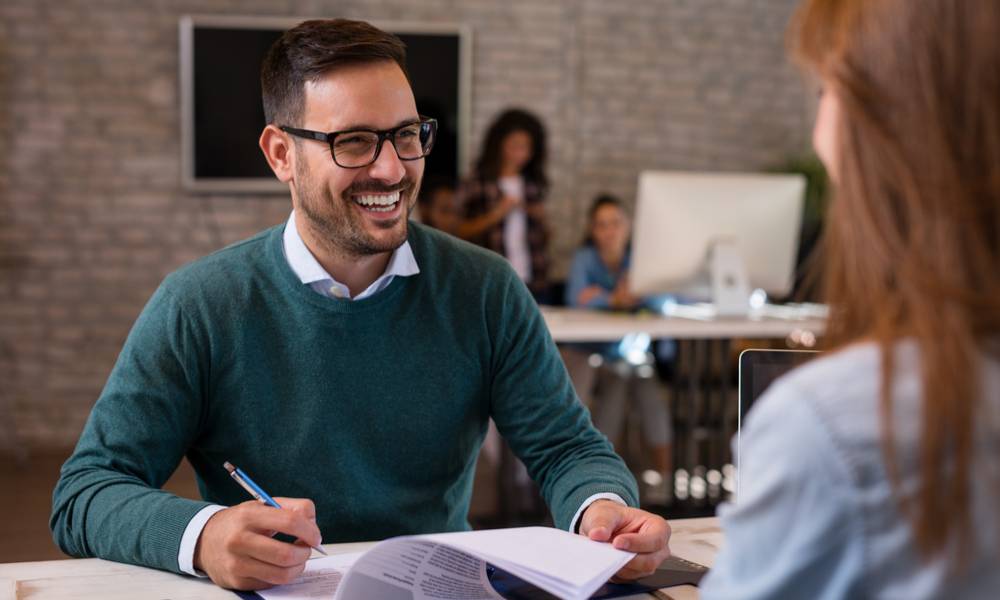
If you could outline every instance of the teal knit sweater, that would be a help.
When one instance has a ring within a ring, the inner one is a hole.
[[[384,291],[360,302],[323,297],[298,280],[284,258],[280,226],[188,265],[167,277],[139,316],[54,492],[51,526],[56,543],[69,555],[98,557],[177,571],[180,540],[190,518],[209,502],[232,506],[249,498],[221,466],[227,460],[248,471],[270,494],[313,499],[324,543],[379,539],[396,535],[469,529],[467,517],[477,456],[490,416],[539,485],[558,526],[565,529],[585,498],[600,492],[614,492],[635,506],[636,483],[578,401],[533,298],[502,258],[419,225],[410,224],[409,240],[421,272],[413,277],[397,277]],[[182,499],[159,489],[186,455],[194,467],[204,502]]]

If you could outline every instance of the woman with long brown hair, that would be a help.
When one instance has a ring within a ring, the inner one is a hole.
[[[702,598],[812,598],[899,597],[997,598],[1000,593],[1000,213],[1000,4],[994,0],[809,0],[799,9],[790,37],[796,57],[824,83],[813,141],[835,184],[836,195],[828,216],[825,244],[825,294],[831,309],[828,354],[778,381],[753,410],[744,429],[741,497],[721,511],[727,544],[702,588]]]
[[[550,230],[545,207],[548,184],[546,173],[547,151],[547,132],[541,120],[531,112],[516,107],[504,111],[492,122],[485,134],[481,153],[475,164],[474,174],[461,185],[460,193],[466,217],[456,230],[458,236],[503,255],[539,301],[547,300],[549,283],[547,275],[549,261],[548,250]]]

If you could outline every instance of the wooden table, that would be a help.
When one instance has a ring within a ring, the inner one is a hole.
[[[64,560],[0,564],[0,600],[74,600],[90,598],[104,600],[234,600],[238,597],[231,592],[217,587],[209,581],[151,569],[96,559],[70,559]],[[673,532],[670,546],[675,555],[710,567],[722,542],[722,536],[715,518],[677,520],[672,522]],[[665,589],[658,593],[659,597],[674,600],[685,600],[697,598],[697,589],[691,586],[680,586]],[[374,542],[324,545],[324,549],[330,554],[362,551],[373,546]]]

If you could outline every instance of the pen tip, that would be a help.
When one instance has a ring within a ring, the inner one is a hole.
[[[235,471],[235,468],[230,462],[226,461],[223,466],[227,471],[231,473]]]

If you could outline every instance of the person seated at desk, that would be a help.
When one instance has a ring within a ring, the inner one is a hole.
[[[1000,202],[1000,6],[995,0],[880,0],[810,0],[799,10],[792,37],[796,54],[823,82],[813,140],[837,190],[826,221],[825,295],[831,309],[827,332],[828,353],[776,381],[750,411],[742,435],[741,496],[720,511],[726,543],[701,587],[701,598],[909,598],[987,599],[1000,597]]]
[[[579,404],[534,300],[508,263],[496,255],[408,220],[436,132],[436,121],[419,115],[405,69],[405,49],[400,39],[361,21],[309,20],[285,32],[269,50],[260,75],[267,124],[258,142],[275,175],[289,186],[293,211],[286,222],[188,265],[167,277],[139,316],[54,490],[51,526],[57,545],[71,556],[93,556],[191,574],[203,572],[224,588],[257,589],[291,581],[304,569],[312,545],[466,529],[477,452],[491,417],[538,483],[558,526],[639,553],[617,575],[628,579],[652,572],[667,555],[669,529],[664,519],[638,509],[635,480]],[[222,466],[227,460],[246,470],[265,489],[286,494],[279,509],[249,501]],[[195,469],[204,502],[180,498],[160,489],[185,455]],[[275,530],[299,539],[294,545],[271,538]]]
[[[578,394],[587,406],[591,407],[595,425],[613,441],[620,439],[631,391],[640,408],[642,433],[649,450],[648,467],[641,478],[647,486],[645,501],[664,503],[668,496],[666,487],[672,470],[671,449],[673,434],[670,413],[657,377],[639,377],[623,358],[620,343],[596,345],[567,345],[561,350]],[[566,304],[573,307],[594,309],[635,310],[645,306],[659,308],[665,298],[642,298],[634,296],[628,289],[630,219],[621,200],[607,194],[596,197],[588,212],[587,238],[574,256],[566,284]],[[590,357],[595,353],[603,357],[600,366],[590,365]]]

